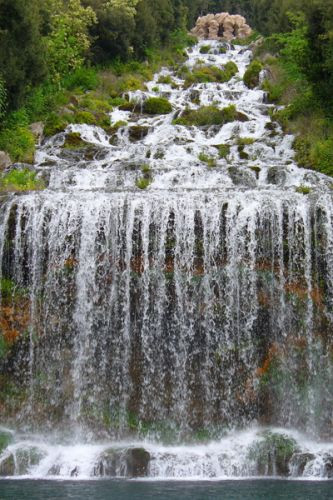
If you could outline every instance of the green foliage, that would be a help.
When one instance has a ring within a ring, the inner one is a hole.
[[[225,159],[229,156],[230,152],[230,146],[226,144],[222,144],[218,146],[219,157]]]
[[[294,439],[286,435],[274,433],[267,431],[262,434],[262,439],[251,446],[249,449],[248,455],[249,459],[256,463],[257,471],[259,474],[268,475],[272,475],[276,473],[279,475],[288,475],[289,471],[289,462],[293,454],[298,450],[296,442]]]
[[[99,83],[99,77],[96,69],[92,68],[83,67],[75,68],[75,71],[66,74],[62,82],[62,86],[66,89],[70,90],[79,89],[83,90],[83,91],[96,89]]]
[[[211,167],[215,167],[216,165],[216,158],[212,156],[208,155],[203,152],[201,152],[198,157],[200,161],[207,164],[207,166]]]
[[[6,128],[0,131],[0,149],[5,150],[10,156],[13,161],[20,162],[33,163],[34,159],[35,147],[35,139],[33,135],[28,128],[22,125],[18,125],[14,124],[12,128]]]
[[[168,100],[164,98],[158,97],[156,98],[149,98],[144,102],[143,107],[143,112],[149,114],[153,115],[162,114],[167,114],[171,112],[172,111],[172,107]]]
[[[37,178],[37,173],[26,168],[22,169],[14,169],[7,173],[2,175],[0,179],[0,189],[3,191],[26,191],[43,189],[44,186],[42,181]]]
[[[96,13],[89,7],[83,7],[80,0],[51,0],[50,7],[51,5],[49,24],[50,22],[50,32],[45,39],[47,51],[48,63],[49,72],[53,78],[60,81],[60,78],[72,71],[76,70],[82,66],[88,53],[91,44],[88,30],[90,26],[96,22]]]
[[[211,46],[209,45],[204,45],[200,47],[200,53],[203,54],[208,54],[211,48]]]
[[[0,430],[0,456],[2,453],[12,441],[13,439],[12,435],[11,433]],[[0,347],[0,359],[1,357],[1,345]]]
[[[8,298],[12,296],[16,287],[14,282],[12,280],[4,278],[3,277],[0,281],[0,293],[2,298]]]
[[[237,66],[234,62],[230,61],[225,65],[223,70],[215,66],[197,65],[194,68],[192,72],[185,73],[185,82],[184,87],[187,88],[196,83],[205,83],[214,82],[223,83],[227,82],[237,74],[238,70]]]
[[[44,133],[46,137],[52,136],[56,134],[64,131],[69,123],[69,121],[64,116],[60,116],[56,113],[53,112],[48,116],[45,124]]]
[[[310,190],[312,189],[306,186],[302,185],[296,188],[296,192],[304,195],[310,194],[312,190]]]
[[[148,177],[143,177],[136,180],[136,185],[140,190],[144,190],[149,187],[150,183],[151,185],[152,180],[151,178],[147,176]]]
[[[7,92],[6,90],[4,81],[0,74],[0,118],[1,120],[4,116],[6,108],[7,102]]]
[[[226,123],[234,121],[237,117],[237,111],[235,106],[231,105],[221,110],[217,107],[213,105],[208,106],[203,106],[196,110],[187,109],[183,112],[181,116],[173,121],[173,124],[177,125],[190,126],[199,126],[222,125]]]
[[[243,79],[245,84],[248,88],[252,89],[259,85],[259,77],[260,73],[263,68],[263,66],[261,62],[257,60],[253,60],[247,69],[244,75]]]
[[[7,92],[7,98],[9,109],[15,108],[22,103],[29,89],[33,86],[41,82],[46,73],[45,51],[41,33],[40,0],[30,0],[27,2],[20,0],[0,0],[0,74]]]

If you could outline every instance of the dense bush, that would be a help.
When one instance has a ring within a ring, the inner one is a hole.
[[[245,73],[243,79],[245,84],[248,88],[252,89],[259,85],[259,77],[261,70],[262,72],[263,67],[262,63],[259,61],[256,60],[252,61]]]
[[[181,116],[173,121],[174,125],[193,126],[201,126],[222,125],[226,123],[231,122],[237,119],[237,111],[235,106],[231,105],[221,110],[217,107],[213,105],[208,106],[203,106],[196,110],[187,109],[183,112]]]
[[[0,190],[5,191],[28,191],[32,190],[41,189],[44,187],[43,182],[36,178],[36,173],[26,168],[24,169],[13,169],[8,173],[1,176],[0,181]]]
[[[172,111],[172,107],[168,100],[164,98],[158,97],[154,98],[148,98],[144,103],[143,108],[143,112],[149,114],[154,115],[163,114],[167,114],[171,112]]]

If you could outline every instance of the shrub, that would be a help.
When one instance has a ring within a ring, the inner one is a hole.
[[[93,112],[111,112],[112,110],[112,106],[107,100],[98,98],[93,96],[88,95],[80,99],[80,107],[81,107]]]
[[[259,85],[259,77],[260,73],[263,68],[263,66],[261,62],[257,60],[253,60],[247,69],[244,75],[243,79],[245,84],[248,88],[252,89]]]
[[[230,153],[230,146],[226,144],[222,144],[218,146],[219,157],[224,159],[228,158],[227,157]]]
[[[64,116],[59,116],[59,115],[55,113],[51,113],[47,118],[45,125],[44,132],[45,136],[49,137],[64,131],[69,123],[73,120],[71,116],[66,117]]]
[[[222,125],[226,123],[234,121],[237,116],[236,106],[232,105],[221,110],[217,107],[213,105],[208,106],[204,106],[196,110],[187,109],[183,112],[182,116],[173,121],[174,125],[193,126],[201,126]]]
[[[10,156],[13,161],[31,163],[33,163],[34,159],[35,147],[35,137],[27,127],[23,126],[18,126],[16,127],[10,128],[2,130],[0,134],[0,149],[5,150]]]
[[[96,89],[100,82],[97,70],[90,68],[84,67],[80,67],[73,72],[69,73],[63,80],[62,84],[65,89],[69,90],[80,89],[84,91],[87,90],[92,90]]]
[[[158,80],[157,83],[160,84],[167,84],[171,85],[173,82],[173,80],[171,76],[169,75],[161,75]]]
[[[9,172],[1,176],[0,183],[1,189],[4,191],[26,191],[42,189],[44,186],[43,182],[36,177],[37,173],[26,168],[24,169],[14,169]]]
[[[136,180],[136,185],[139,189],[143,190],[147,188],[151,184],[152,180],[150,177],[143,177]]]
[[[91,113],[87,111],[78,111],[75,115],[74,119],[75,123],[79,124],[96,125],[97,123],[96,117]]]
[[[158,97],[154,98],[149,98],[144,102],[143,107],[143,112],[149,114],[154,115],[163,114],[167,114],[171,112],[172,111],[172,107],[168,100],[164,98]]]
[[[205,54],[209,53],[210,49],[211,49],[210,45],[203,45],[202,47],[201,45],[200,52],[201,54]]]

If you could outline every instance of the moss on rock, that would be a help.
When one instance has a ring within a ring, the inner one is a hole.
[[[226,123],[234,121],[237,119],[238,115],[236,108],[233,104],[225,108],[221,109],[213,105],[209,106],[203,106],[196,110],[186,109],[179,118],[175,119],[173,122],[174,125],[192,126],[200,126],[223,125]]]
[[[249,89],[253,89],[257,86],[259,85],[259,79],[261,70],[262,71],[263,67],[262,63],[257,60],[253,60],[247,69],[244,75],[243,80],[245,84]]]
[[[149,98],[144,102],[143,107],[143,111],[144,113],[153,115],[166,114],[170,113],[172,111],[172,107],[170,103],[167,99],[160,97],[151,97],[153,98]]]

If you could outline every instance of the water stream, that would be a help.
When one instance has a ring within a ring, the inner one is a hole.
[[[134,112],[115,110],[110,114],[111,124],[126,121],[112,138],[103,130],[89,125],[70,125],[65,132],[46,140],[37,152],[36,169],[49,186],[43,191],[5,197],[0,207],[0,257],[2,278],[16,283],[11,306],[26,328],[22,339],[1,366],[4,376],[11,375],[13,405],[2,409],[5,424],[16,429],[12,443],[5,449],[0,460],[14,463],[6,472],[33,477],[79,477],[144,475],[154,478],[216,478],[282,475],[276,460],[276,449],[295,443],[285,476],[333,477],[333,365],[332,361],[333,281],[333,211],[332,178],[300,168],[294,163],[293,140],[270,117],[271,107],[261,89],[248,90],[241,79],[253,54],[245,48],[234,45],[221,55],[219,42],[210,42],[210,54],[200,54],[200,43],[188,52],[188,68],[200,62],[221,67],[228,61],[236,62],[239,72],[229,83],[196,84],[185,90],[183,80],[165,68],[147,84],[147,91],[130,92],[129,99],[138,103]],[[220,127],[185,127],[172,122],[183,110],[213,104],[222,108],[232,104],[249,120],[232,122]],[[152,117],[141,113],[143,101],[148,97],[168,97],[174,112]],[[77,151],[62,148],[67,135],[78,131],[88,147]],[[149,455],[149,464],[135,472],[136,453],[143,448]],[[144,191],[135,186],[149,164],[150,185]],[[198,158],[202,152],[215,159],[215,166],[209,166]],[[230,146],[228,158],[219,158],[218,145]],[[160,76],[172,76],[173,85],[158,83]],[[258,446],[266,458],[265,467],[253,447]],[[285,436],[281,446],[267,436]],[[241,138],[251,139],[243,149],[239,148]],[[267,441],[269,450],[260,448],[260,442]]]

